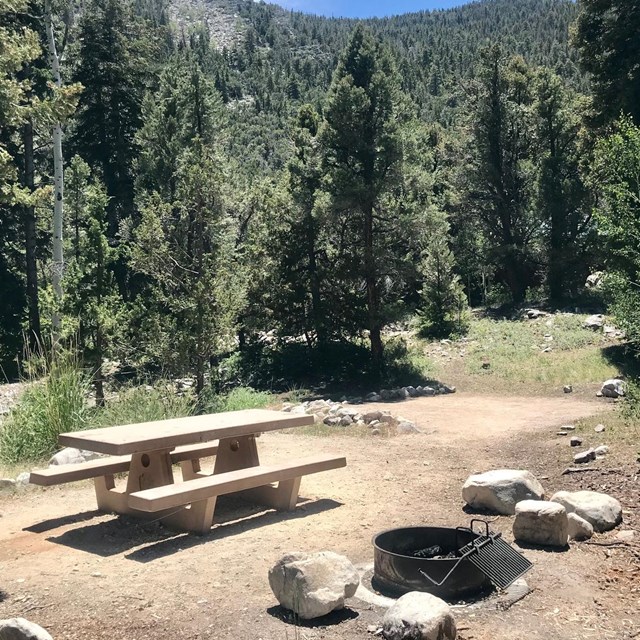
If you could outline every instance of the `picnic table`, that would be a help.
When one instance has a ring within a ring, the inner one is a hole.
[[[260,409],[244,410],[59,434],[59,443],[109,456],[78,464],[61,465],[31,472],[30,482],[46,486],[93,478],[99,509],[109,512],[155,518],[178,530],[206,533],[212,526],[216,500],[219,495],[233,493],[257,503],[278,509],[291,510],[296,506],[302,476],[313,473],[346,466],[346,459],[340,456],[318,455],[290,460],[282,464],[260,465],[256,440],[259,433],[313,424],[313,416]],[[124,490],[116,487],[115,473],[128,473]],[[209,472],[203,471],[201,460],[215,455],[213,467]],[[181,481],[175,482],[173,468],[174,463],[181,466]]]

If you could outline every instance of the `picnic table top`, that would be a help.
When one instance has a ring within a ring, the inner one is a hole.
[[[59,435],[59,444],[110,455],[122,455],[169,449],[182,445],[206,442],[223,438],[244,436],[255,433],[313,424],[314,416],[261,409],[249,409],[245,410],[195,416],[65,433]]]

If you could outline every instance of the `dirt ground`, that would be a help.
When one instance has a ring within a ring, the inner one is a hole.
[[[414,524],[457,526],[469,522],[459,491],[468,474],[500,467],[526,468],[536,474],[550,494],[557,489],[585,487],[607,490],[621,499],[626,514],[622,529],[637,528],[634,542],[617,541],[618,530],[594,537],[594,544],[572,543],[568,551],[523,550],[535,567],[525,576],[533,592],[507,610],[486,609],[456,612],[462,640],[572,639],[640,638],[640,496],[635,455],[613,449],[600,472],[562,476],[572,456],[567,441],[555,435],[558,426],[601,411],[604,402],[574,397],[494,397],[458,393],[448,396],[415,399],[383,407],[416,422],[423,433],[389,438],[336,436],[331,438],[287,433],[264,434],[258,442],[263,462],[319,452],[346,454],[348,467],[303,478],[299,507],[289,514],[263,510],[233,501],[220,501],[216,525],[206,537],[171,533],[158,523],[146,523],[96,512],[92,487],[89,482],[0,496],[0,617],[24,616],[46,627],[56,640],[122,638],[128,640],[157,639],[245,638],[257,640],[367,638],[369,626],[378,624],[385,610],[353,598],[345,611],[314,624],[298,627],[278,605],[268,585],[267,570],[285,551],[329,549],[346,555],[356,564],[373,562],[372,535],[386,528]],[[511,517],[500,517],[491,525],[511,541]]]

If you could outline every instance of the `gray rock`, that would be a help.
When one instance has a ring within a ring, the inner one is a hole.
[[[575,513],[573,512],[567,515],[568,523],[568,531],[570,539],[580,541],[589,539],[593,536],[594,530],[592,525],[587,521]]]
[[[16,486],[23,487],[29,485],[30,481],[30,473],[28,472],[21,472],[16,478],[15,482]]]
[[[417,397],[418,395],[417,389],[415,387],[411,386],[408,386],[405,388],[410,397]]]
[[[283,556],[269,571],[269,583],[274,594],[282,606],[293,611],[303,619],[313,619],[326,615],[332,611],[343,608],[345,599],[353,597],[359,584],[359,575],[352,563],[345,557],[330,551],[323,551],[315,553],[293,552]]]
[[[457,633],[456,623],[449,605],[432,594],[420,592],[409,592],[401,597],[387,610],[382,622],[382,635],[387,640],[455,640]]]
[[[373,428],[370,433],[372,433],[370,434],[376,436],[380,435],[381,432],[380,429],[376,428]]]
[[[362,418],[366,423],[370,423],[375,421],[379,421],[382,415],[382,411],[372,411],[362,414]]]
[[[426,386],[422,388],[421,395],[424,396],[434,396],[436,395],[436,391],[432,387]]]
[[[442,387],[443,393],[447,394],[451,394],[456,392],[456,386],[444,385]]]
[[[4,478],[0,478],[0,491],[5,490],[10,490],[15,488],[16,483],[14,479]]]
[[[561,428],[562,430],[569,431],[574,431],[576,427],[574,426],[576,425],[562,425]]]
[[[574,447],[582,445],[583,441],[584,440],[580,437],[576,436],[572,436],[570,440],[570,446]]]
[[[395,422],[395,418],[391,415],[386,413],[383,413],[380,417],[379,419],[381,423],[389,424],[393,424]]]
[[[540,500],[544,498],[544,488],[530,472],[522,470],[500,469],[480,474],[471,475],[466,481],[462,490],[462,497],[469,506],[490,511],[499,514],[510,515],[515,513],[515,505],[522,500]]]
[[[378,402],[382,399],[380,395],[376,393],[370,393],[365,397],[365,401],[368,402]]]
[[[597,289],[601,286],[604,274],[601,270],[593,273],[588,276],[585,283],[585,287],[592,289]]]
[[[393,390],[383,389],[380,392],[380,396],[382,401],[387,402],[392,400],[396,398],[395,393]]]
[[[345,415],[340,418],[340,420],[339,424],[344,427],[349,426],[353,424],[353,419],[349,415]]]
[[[561,436],[567,436],[568,434],[568,432],[564,431],[558,431],[556,434],[556,435]]]
[[[420,433],[420,431],[415,424],[411,421],[400,418],[398,418],[397,431],[400,434]]]
[[[625,394],[625,387],[624,382],[620,379],[609,379],[603,383],[601,388],[601,392],[604,397],[614,398],[623,397]]]
[[[595,449],[589,449],[574,455],[574,462],[577,464],[582,464],[587,463],[596,459]]]
[[[609,447],[605,445],[601,445],[597,447],[596,447],[594,451],[596,456],[601,456],[605,455],[609,453]]]
[[[595,314],[586,318],[583,324],[585,328],[596,330],[601,329],[604,325],[604,316],[601,314]]]
[[[23,618],[12,618],[10,619],[0,620],[0,640],[53,640],[51,635],[44,629],[38,625]]]
[[[55,454],[49,461],[49,466],[52,466],[68,464],[78,464],[99,458],[102,456],[95,452],[87,451],[71,447],[67,447]]]
[[[329,416],[323,419],[323,421],[325,425],[330,426],[336,426],[340,424],[342,419],[343,418],[341,418],[337,416]]]
[[[600,433],[604,432],[606,428],[605,425],[601,424],[598,424],[594,429],[594,430],[596,433]]]
[[[513,525],[513,534],[516,541],[546,546],[562,547],[566,546],[568,538],[568,522],[565,508],[561,504],[548,501],[536,500],[524,500],[515,505],[515,519]]]
[[[572,385],[564,385],[563,388],[563,392],[566,394],[572,393],[573,389]]]
[[[536,309],[526,309],[525,312],[525,317],[528,319],[536,319],[548,315],[547,313]]]
[[[558,492],[552,496],[551,501],[557,502],[563,505],[568,513],[575,513],[591,524],[596,532],[603,532],[615,528],[622,520],[622,508],[618,500],[606,494],[592,491],[583,490],[574,492],[562,491]]]
[[[395,394],[398,398],[403,400],[409,398],[410,396],[408,389],[403,387],[399,389],[395,390]]]

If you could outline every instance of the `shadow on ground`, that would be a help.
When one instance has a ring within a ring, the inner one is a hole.
[[[309,620],[302,619],[293,612],[280,606],[273,606],[266,610],[268,614],[283,622],[297,627],[312,628],[320,628],[337,625],[349,620],[355,619],[359,617],[359,613],[354,610],[347,607],[332,612],[320,618]]]
[[[295,511],[282,512],[244,503],[232,497],[219,497],[217,506],[214,526],[209,533],[202,536],[188,533],[171,531],[158,521],[143,521],[127,516],[114,516],[107,520],[72,528],[56,536],[51,536],[46,539],[51,542],[104,557],[124,554],[126,558],[137,562],[146,563],[210,541],[240,534],[263,526],[312,515],[342,506],[339,502],[330,499],[312,500],[300,498]],[[39,523],[26,529],[37,534],[99,517],[110,517],[99,511],[91,511],[64,518],[59,518]]]

